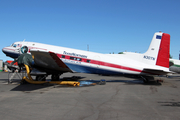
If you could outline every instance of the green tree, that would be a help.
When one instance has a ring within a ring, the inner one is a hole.
[[[125,54],[123,52],[119,52],[118,54]]]

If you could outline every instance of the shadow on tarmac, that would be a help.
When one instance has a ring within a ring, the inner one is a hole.
[[[105,82],[124,82],[126,86],[127,85],[138,85],[136,84],[141,85],[155,85],[159,86],[162,85],[162,84],[156,81],[149,81],[148,83],[144,83],[143,80],[109,80]]]
[[[148,83],[144,83],[142,79],[130,80],[103,80],[105,79],[99,80],[80,80],[87,77],[73,76],[71,77],[65,77],[59,80],[64,81],[78,81],[80,82],[80,86],[78,87],[85,87],[97,85],[105,85],[107,83],[126,83],[123,85],[152,85],[159,86],[163,84],[159,83],[155,82],[157,81],[149,81]],[[47,83],[43,84],[35,84],[37,85],[33,84],[29,84],[29,83],[24,84],[20,84],[20,81],[21,80],[16,79],[12,81],[14,82],[13,83],[19,84],[19,85],[12,89],[11,91],[30,91],[46,88],[54,86],[54,87],[63,88],[67,87],[70,88],[70,87],[74,88],[74,86],[64,85],[56,85]],[[0,79],[0,81],[3,81],[7,83],[8,79]]]
[[[74,88],[85,87],[89,87],[97,85],[102,85],[104,84],[99,84],[99,81],[95,80],[88,81],[88,80],[86,81],[80,81],[81,83],[82,84],[78,87],[71,86],[67,85],[61,85],[45,84],[37,85],[26,83],[28,84],[19,85],[12,89],[11,91],[32,91],[36,90],[50,87],[59,88]],[[152,85],[150,86],[154,85],[159,86],[161,85],[161,83],[153,82],[153,81],[149,83],[144,84],[144,83],[138,80],[139,81],[133,80],[135,81],[128,81],[128,82],[125,80],[114,80],[110,81],[106,81],[107,83],[110,82],[108,83],[115,82],[113,83],[118,82],[116,83],[121,82],[126,83],[123,85]]]
[[[52,86],[54,86],[49,84],[47,85],[41,84],[41,85],[27,84],[22,84],[24,85],[19,85],[9,91],[32,91],[45,88]]]

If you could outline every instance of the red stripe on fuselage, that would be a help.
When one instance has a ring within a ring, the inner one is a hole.
[[[91,64],[99,65],[109,67],[121,69],[132,71],[137,72],[142,72],[144,71],[140,70],[128,67],[123,66],[110,63],[99,61],[85,58],[81,58],[82,60],[78,62],[80,62],[89,63],[89,62],[86,61],[89,60],[90,60],[90,63]],[[61,58],[62,58],[62,55],[63,55],[66,57],[62,59],[65,59],[71,60],[70,57],[80,58],[80,57],[72,56],[61,54],[57,54],[58,57]],[[79,60],[75,60],[73,61],[77,61]]]
[[[2,48],[5,50],[15,51],[15,49],[7,48]]]

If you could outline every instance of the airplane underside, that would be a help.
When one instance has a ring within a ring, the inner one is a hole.
[[[149,81],[154,80],[154,77],[152,76],[144,75],[143,72],[141,76],[141,74],[123,73],[119,71],[119,72],[111,70],[108,69],[108,70],[100,68],[101,67],[94,67],[79,65],[78,66],[74,64],[70,63],[65,63],[68,67],[72,69],[74,73],[81,73],[96,74],[108,76],[121,76],[130,77],[134,77],[142,79],[144,83],[148,83]],[[41,70],[46,71],[46,75],[51,75],[52,82],[54,80],[59,80],[60,75],[61,75],[66,72],[55,71],[53,70],[45,70],[45,67],[44,69],[40,68],[37,69]],[[44,76],[38,76],[36,77],[40,77],[40,78],[36,78],[38,79],[42,79],[41,78],[42,77]]]
[[[7,52],[6,51],[6,56],[10,56],[12,58],[17,58],[21,55],[19,53]]]
[[[124,73],[116,70],[117,71],[109,69],[104,69],[100,66],[92,66],[78,65],[70,63],[64,63],[72,70],[74,71],[72,72],[87,73],[92,74],[107,75],[115,75],[120,76],[126,74],[128,73]]]

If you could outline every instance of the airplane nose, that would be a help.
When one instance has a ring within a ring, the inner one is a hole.
[[[10,56],[10,52],[8,48],[9,47],[4,47],[2,50],[2,51],[6,56]]]
[[[18,52],[14,49],[10,47],[4,47],[2,50],[3,53],[7,56],[13,58],[18,58],[19,54],[19,52]]]
[[[7,56],[8,56],[9,52],[7,47],[4,47],[2,50],[3,53]]]
[[[7,51],[6,52],[6,48],[3,48],[2,51],[5,55]]]

